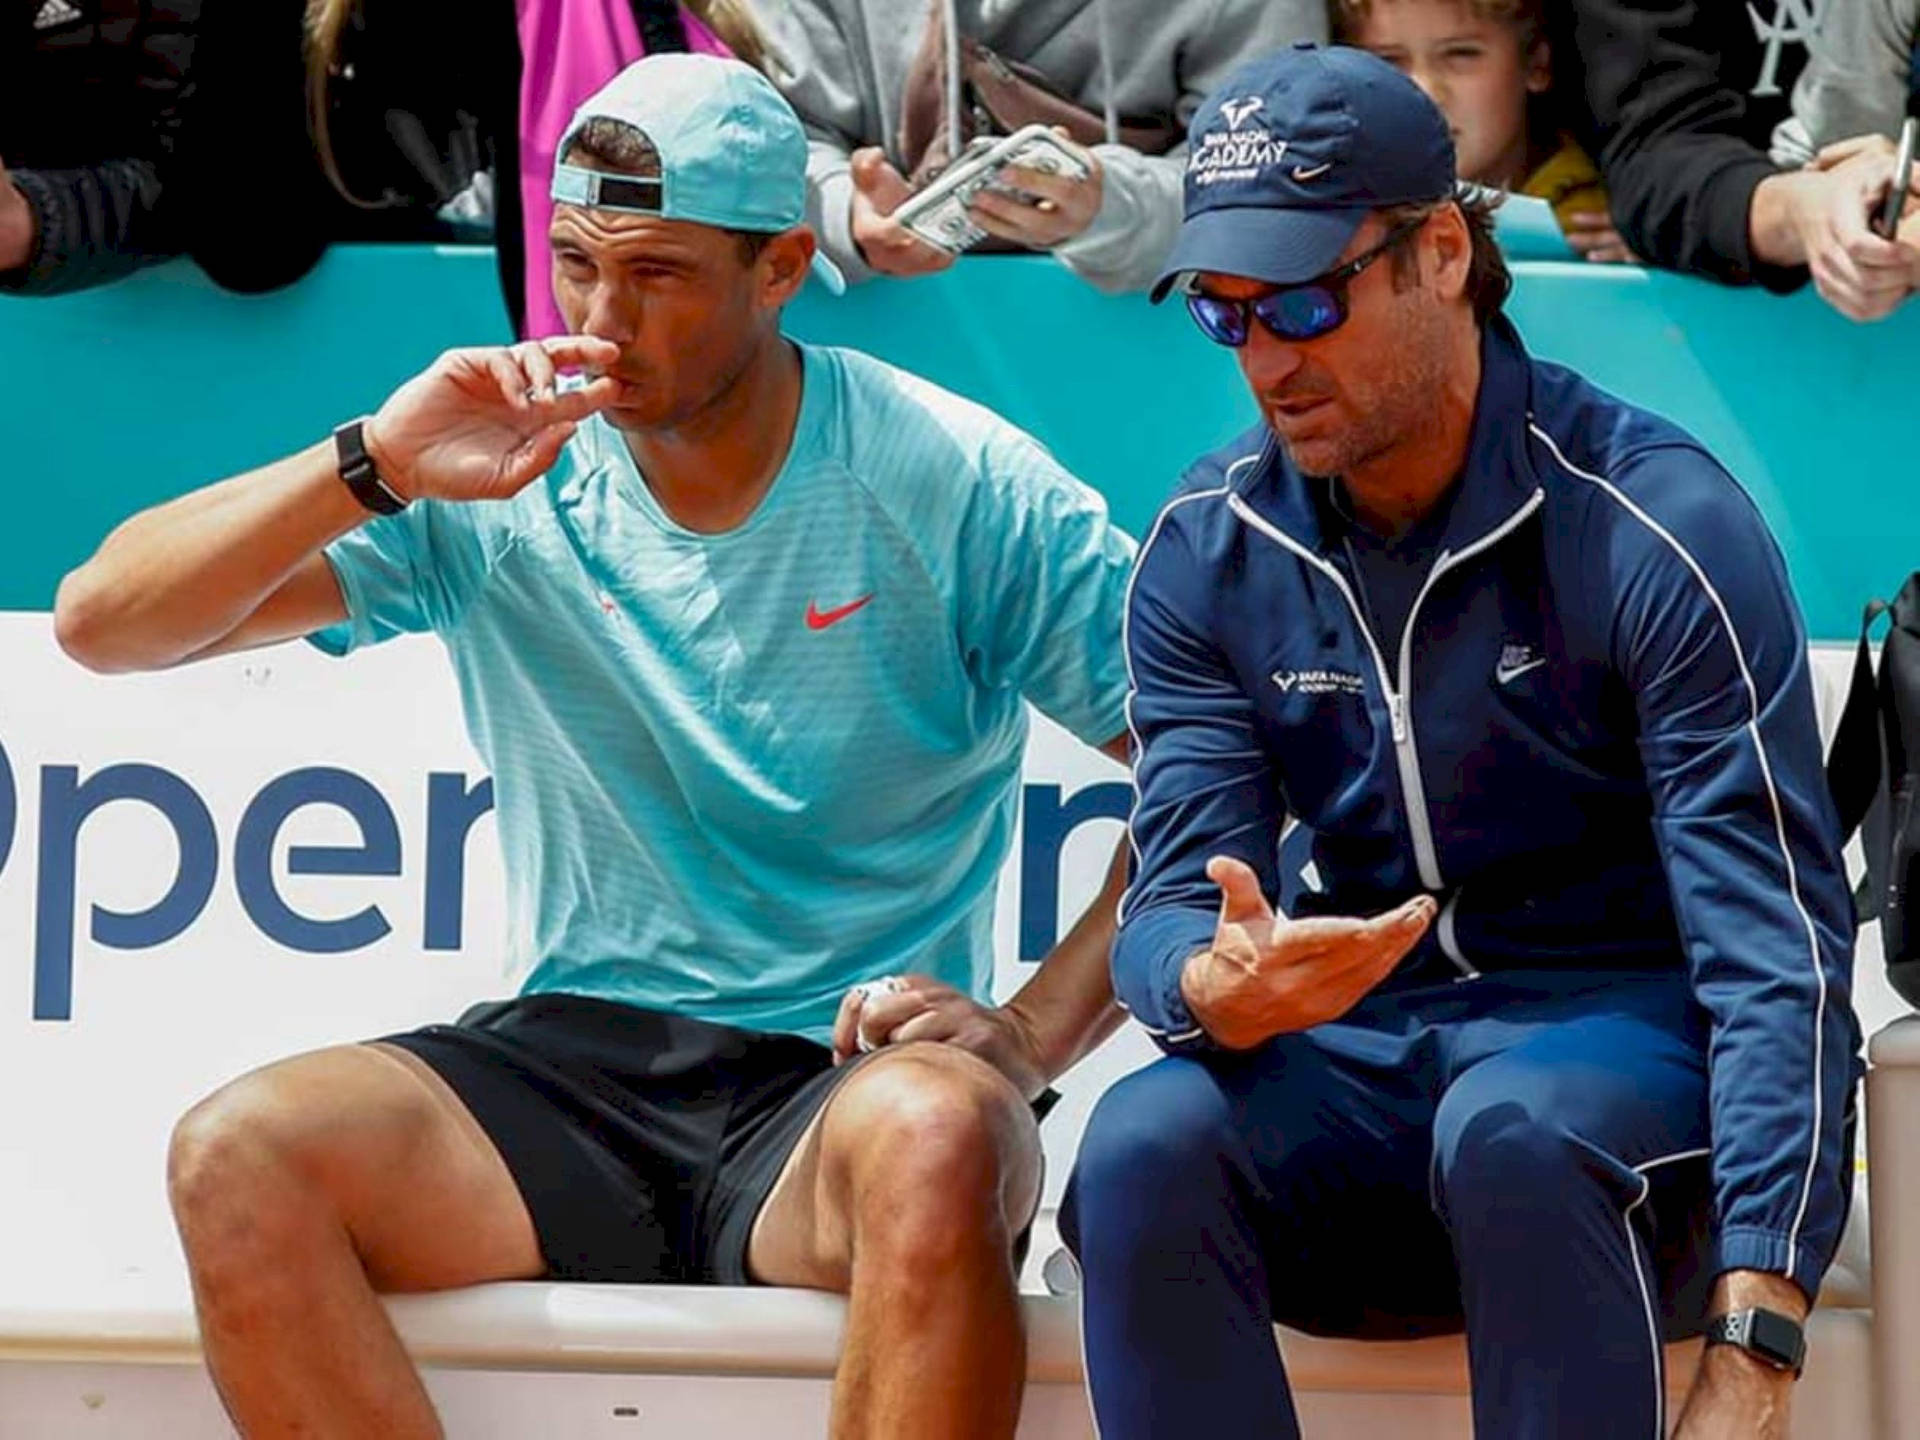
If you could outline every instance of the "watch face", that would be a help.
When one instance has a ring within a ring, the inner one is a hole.
[[[1804,1358],[1804,1335],[1801,1327],[1786,1316],[1766,1309],[1756,1309],[1751,1312],[1748,1348],[1760,1356],[1788,1369],[1798,1370]]]

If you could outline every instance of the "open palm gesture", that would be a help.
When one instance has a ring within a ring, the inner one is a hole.
[[[606,406],[617,392],[617,382],[604,376],[566,390],[558,389],[559,371],[575,367],[591,370],[613,364],[620,351],[611,341],[570,335],[508,346],[447,350],[427,370],[405,383],[383,404],[366,428],[367,446],[384,481],[404,497],[466,501],[506,499],[551,468],[579,421]]]
[[[1327,916],[1294,920],[1277,913],[1261,891],[1255,871],[1238,859],[1215,855],[1206,872],[1221,889],[1221,909],[1212,946],[1189,959],[1181,987],[1195,1017],[1216,1040],[1230,1048],[1249,1048],[1280,1034],[1296,1032],[1338,1018],[1380,983],[1421,938],[1436,912],[1432,897],[1418,896],[1387,913],[1367,919]]]

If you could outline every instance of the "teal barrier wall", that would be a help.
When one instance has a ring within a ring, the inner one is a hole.
[[[160,268],[104,290],[53,300],[0,300],[0,412],[7,522],[0,534],[0,609],[48,609],[58,578],[132,510],[317,439],[339,419],[371,409],[389,389],[448,345],[503,339],[506,330],[489,251],[427,247],[337,247],[302,285],[264,298],[224,295],[183,263]],[[1863,603],[1920,564],[1920,465],[1914,462],[1920,413],[1920,304],[1877,326],[1851,326],[1806,293],[1784,299],[1628,268],[1520,260],[1513,314],[1536,353],[1571,364],[1617,392],[1679,420],[1706,441],[1752,490],[1779,533],[1815,636],[1852,635]],[[1044,258],[993,257],[967,261],[941,277],[864,286],[838,301],[811,287],[790,315],[794,334],[870,350],[988,404],[1040,436],[1071,468],[1107,493],[1120,520],[1139,533],[1188,458],[1242,430],[1253,418],[1230,355],[1204,342],[1178,308],[1098,295]]]

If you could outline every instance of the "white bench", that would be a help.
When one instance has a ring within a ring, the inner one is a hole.
[[[488,1440],[529,1435],[817,1436],[823,1434],[844,1311],[839,1298],[803,1291],[525,1283],[391,1299],[388,1306],[401,1336],[425,1371],[452,1436]],[[0,1435],[193,1440],[229,1435],[203,1370],[190,1308],[177,1281],[86,1301],[0,1302]],[[1280,1340],[1311,1436],[1469,1437],[1464,1346],[1456,1339],[1360,1344],[1282,1332]],[[1812,1329],[1813,1362],[1796,1402],[1795,1436],[1839,1440],[1871,1435],[1873,1328],[1858,1275],[1837,1265]],[[1020,1434],[1028,1440],[1089,1440],[1095,1435],[1084,1397],[1075,1300],[1031,1294],[1023,1299],[1029,1327],[1028,1395]],[[1696,1342],[1669,1347],[1669,1390],[1676,1404],[1690,1379],[1699,1350]]]

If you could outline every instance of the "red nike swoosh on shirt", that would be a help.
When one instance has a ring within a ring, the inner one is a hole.
[[[816,631],[825,630],[863,608],[874,599],[874,593],[870,592],[846,604],[824,612],[820,611],[814,602],[810,601],[805,618],[808,629]]]

